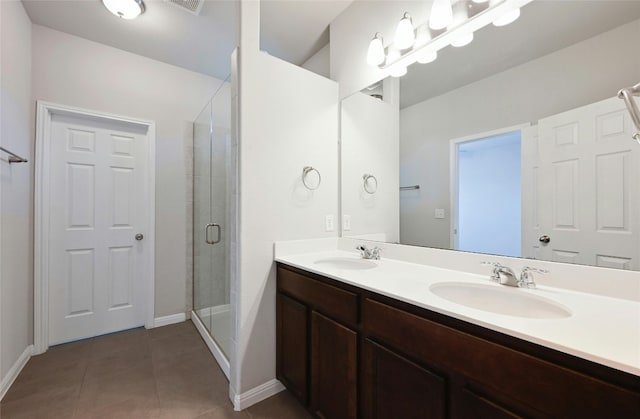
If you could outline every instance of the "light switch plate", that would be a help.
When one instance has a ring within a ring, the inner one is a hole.
[[[437,219],[444,219],[445,217],[445,211],[444,209],[440,209],[436,208],[435,211],[434,217]]]
[[[334,216],[332,215],[326,215],[325,218],[325,231],[330,232],[334,231]]]
[[[350,231],[351,229],[351,216],[346,214],[344,214],[343,217],[343,231]]]

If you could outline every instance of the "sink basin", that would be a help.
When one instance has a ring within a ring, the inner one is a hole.
[[[323,265],[327,267],[339,269],[354,270],[362,270],[371,269],[377,267],[376,263],[370,260],[353,258],[343,257],[332,257],[328,258],[320,259],[314,262],[314,263],[319,265]]]
[[[520,289],[512,287],[462,283],[439,283],[431,286],[430,291],[436,295],[451,302],[472,308],[503,315],[528,318],[539,319],[565,318],[571,316],[571,312],[563,306],[545,298],[529,294]]]

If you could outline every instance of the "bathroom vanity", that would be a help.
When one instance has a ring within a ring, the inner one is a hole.
[[[629,355],[622,352],[611,355],[610,361],[593,362],[607,357],[606,350],[585,348],[584,358],[578,342],[573,350],[557,350],[567,344],[562,339],[562,322],[578,321],[576,311],[584,308],[589,296],[576,296],[577,306],[568,305],[571,317],[552,319],[522,318],[493,314],[470,321],[475,311],[461,308],[457,315],[447,303],[432,298],[428,304],[415,304],[412,293],[423,293],[425,284],[415,280],[388,261],[365,261],[354,255],[327,259],[334,262],[326,269],[316,262],[305,263],[303,258],[280,258],[277,269],[277,378],[318,418],[504,418],[517,417],[636,418],[640,413],[640,380],[633,346]],[[553,328],[553,322],[561,322],[556,346],[543,329]],[[636,345],[637,331],[631,331],[632,340],[606,343],[615,353],[617,345]],[[601,345],[604,337],[595,332],[593,346]],[[600,308],[604,310],[616,302],[609,298]],[[407,298],[398,297],[400,288],[405,289]],[[441,275],[455,275],[454,271],[441,270]],[[637,304],[628,303],[632,315]],[[395,288],[382,285],[381,277]]]

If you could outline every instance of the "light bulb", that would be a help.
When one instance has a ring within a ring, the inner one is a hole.
[[[405,66],[400,65],[396,65],[389,68],[389,75],[396,78],[401,77],[407,74],[407,67]]]
[[[385,55],[382,37],[379,33],[376,33],[370,43],[368,48],[367,57],[367,63],[373,66],[377,66],[385,62]]]
[[[415,38],[414,30],[411,17],[409,13],[405,12],[396,29],[395,35],[395,39],[394,44],[396,48],[401,49],[407,49],[413,46]]]
[[[452,25],[448,28],[456,30],[456,34],[450,44],[455,47],[462,47],[472,42],[474,38],[473,32],[467,29],[463,25],[468,22],[468,11],[466,6],[466,2],[457,2],[453,12]]]
[[[417,30],[416,33],[416,37],[414,45],[414,49],[418,48],[428,43],[431,39],[431,35],[429,30],[427,26],[425,25],[420,25]]]
[[[124,19],[128,20],[133,19],[137,17],[145,11],[145,6],[143,0],[102,0],[103,5],[113,14]]]
[[[395,48],[389,48],[388,54],[386,58],[386,65],[388,66],[390,65],[399,59],[401,55],[399,50]]]
[[[465,46],[469,44],[473,41],[474,37],[473,31],[469,33],[463,34],[456,37],[451,43],[452,46],[457,47],[461,47]]]
[[[508,11],[501,16],[495,20],[493,21],[493,25],[498,27],[503,26],[505,26],[513,22],[519,18],[520,14],[520,9],[516,8],[509,11]]]
[[[431,29],[438,30],[443,29],[450,25],[452,21],[453,17],[453,13],[451,4],[450,0],[434,0],[431,10],[429,21],[429,26]]]
[[[396,62],[401,59],[401,55],[400,50],[394,48],[390,48],[387,56],[386,63],[388,67],[388,74],[393,77],[403,77],[407,72],[407,66]]]
[[[417,62],[421,64],[427,64],[432,62],[436,60],[438,56],[437,52],[435,51],[431,51],[427,50],[422,52],[421,52],[419,56],[418,57]]]

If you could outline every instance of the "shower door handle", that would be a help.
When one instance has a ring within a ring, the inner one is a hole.
[[[208,244],[214,245],[220,242],[221,240],[221,228],[219,224],[215,223],[210,223],[206,225],[205,230],[205,242]],[[217,229],[217,238],[214,240],[209,240],[209,228],[212,227],[216,227]]]

